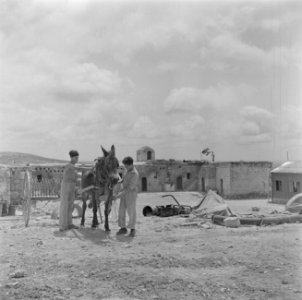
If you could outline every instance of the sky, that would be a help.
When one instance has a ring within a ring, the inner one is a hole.
[[[157,159],[207,159],[200,152],[208,146],[215,154],[216,161],[281,161],[302,159],[302,1],[227,1],[92,1],[0,0],[0,151],[9,151],[29,153],[57,159],[68,159],[68,150],[77,149],[80,153],[80,161],[90,161],[102,154],[100,145],[109,150],[114,143],[119,160],[128,155],[136,158],[136,151],[143,146],[153,147]]]

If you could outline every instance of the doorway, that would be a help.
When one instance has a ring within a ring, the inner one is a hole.
[[[178,176],[177,179],[176,184],[177,190],[183,190],[183,181],[182,176]]]
[[[149,151],[147,153],[147,160],[151,160],[152,158],[152,153],[153,152]]]
[[[205,192],[205,181],[204,177],[202,177],[201,182],[201,191],[204,192]]]
[[[145,192],[147,191],[147,179],[148,178],[144,177],[142,179],[142,191]]]
[[[224,179],[220,179],[220,192],[222,196],[224,193],[223,180]]]

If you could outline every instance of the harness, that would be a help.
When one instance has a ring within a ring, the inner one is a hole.
[[[98,162],[95,166],[94,165],[93,171],[95,175],[94,177],[95,179],[95,186],[99,186],[99,185],[103,187],[107,184],[107,186],[109,190],[113,190],[113,184],[110,178],[108,170],[104,164],[104,159],[100,158],[102,159],[98,159]],[[96,167],[96,166],[98,163],[101,164],[99,167],[99,168],[101,171],[101,173],[97,172]]]

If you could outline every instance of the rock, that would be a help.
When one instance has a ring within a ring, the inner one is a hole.
[[[252,207],[252,211],[260,211],[260,207]]]
[[[12,283],[7,283],[5,286],[5,287],[10,288],[15,288],[20,286],[21,285],[17,282],[10,282]]]
[[[238,217],[228,217],[224,219],[224,225],[227,227],[236,228],[240,227],[240,218]]]
[[[24,270],[18,270],[14,272],[9,275],[10,278],[20,278],[25,277],[25,273]]]
[[[286,280],[284,278],[281,283],[284,284],[288,284],[290,283]]]
[[[54,208],[51,214],[51,219],[57,220],[58,218],[59,220],[59,207],[55,207],[57,208]]]
[[[42,246],[43,245],[43,241],[39,240],[36,244],[36,246]]]
[[[200,227],[205,229],[209,229],[213,228],[212,225],[211,225],[207,223],[200,225]]]

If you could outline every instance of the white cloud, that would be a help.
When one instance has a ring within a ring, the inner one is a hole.
[[[286,105],[281,111],[280,118],[276,123],[276,125],[280,126],[278,131],[281,137],[286,140],[293,140],[299,143],[300,145],[302,142],[302,121],[301,117],[302,113],[302,107],[297,107],[290,105]]]
[[[160,137],[160,132],[153,120],[151,120],[147,115],[138,117],[132,127],[127,134],[130,137],[140,139],[152,139]]]
[[[150,1],[142,3],[126,1],[117,5],[104,1],[15,1],[4,1],[0,16],[0,63],[1,67],[0,82],[0,110],[1,142],[13,150],[29,149],[29,153],[42,148],[46,155],[51,156],[62,148],[64,155],[71,145],[80,145],[87,156],[102,141],[105,145],[117,141],[134,151],[130,145],[140,145],[151,140],[161,144],[168,158],[176,145],[182,145],[178,153],[199,148],[195,145],[204,141],[211,145],[223,145],[226,139],[230,139],[235,143],[257,143],[269,140],[273,136],[287,141],[291,138],[297,140],[301,137],[301,122],[294,108],[286,108],[281,116],[271,114],[259,107],[269,107],[268,98],[270,93],[266,87],[282,79],[282,88],[290,90],[286,99],[288,104],[296,103],[300,92],[300,85],[290,79],[301,76],[301,25],[299,10],[293,5],[281,3],[277,20],[271,3],[249,2],[239,2],[235,5],[219,2],[171,2],[167,3]],[[278,96],[279,84],[274,84],[272,94]],[[271,34],[277,39],[260,40]],[[276,132],[271,124],[280,124]],[[281,66],[287,71],[279,74]]]
[[[253,106],[248,106],[243,108],[240,112],[241,120],[241,135],[240,139],[242,143],[253,143],[266,142],[271,141],[274,133],[274,115],[270,112],[262,108]]]
[[[271,18],[267,19],[261,20],[259,25],[258,26],[264,29],[269,30],[273,32],[277,32],[279,29],[280,31],[281,21],[282,20],[278,19]]]
[[[242,84],[237,86],[233,86],[225,84],[220,84],[203,89],[197,88],[185,87],[177,89],[173,89],[165,100],[164,103],[164,109],[166,113],[177,113],[194,112],[198,111],[207,114],[209,110],[221,110],[228,106],[233,104],[240,100],[247,95],[253,92],[252,88],[246,85]]]
[[[179,120],[178,124],[171,125],[170,128],[170,132],[173,137],[184,137],[188,139],[194,139],[200,137],[202,134],[202,126],[204,125],[205,121],[200,115],[194,115],[189,118],[184,120],[180,119]]]

